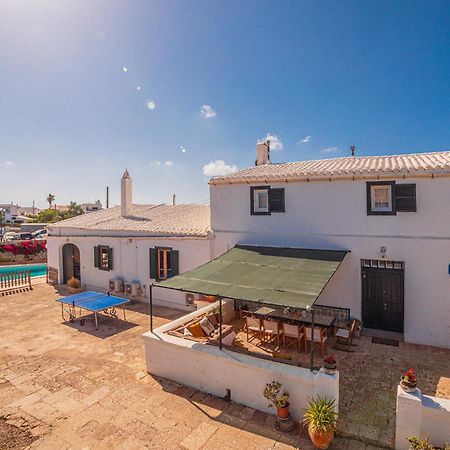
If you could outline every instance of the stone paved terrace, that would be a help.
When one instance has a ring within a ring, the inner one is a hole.
[[[84,326],[62,322],[59,307],[53,300],[65,293],[47,285],[39,285],[32,291],[0,298],[0,314],[2,327],[0,345],[0,448],[7,449],[29,447],[35,449],[101,449],[105,448],[132,449],[150,448],[161,449],[280,449],[289,448],[312,449],[309,440],[297,430],[289,435],[274,430],[274,417],[235,403],[230,403],[169,381],[154,378],[146,373],[141,333],[148,330],[149,319],[144,305],[132,304],[126,313],[129,323],[107,318],[101,320],[98,332],[90,321]],[[371,440],[392,444],[396,385],[401,370],[415,364],[421,377],[426,379],[425,391],[440,390],[441,395],[447,395],[440,375],[450,372],[450,351],[401,344],[399,348],[371,344],[368,339],[362,338],[355,352],[338,356],[341,373],[341,403],[340,432],[352,438],[336,438],[330,449],[374,449],[380,447],[366,443]],[[160,325],[179,316],[180,312],[164,308],[155,308],[155,325]]]

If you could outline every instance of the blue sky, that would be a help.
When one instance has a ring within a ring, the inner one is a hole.
[[[173,192],[180,202],[200,202],[208,200],[207,178],[214,172],[246,167],[255,163],[255,142],[269,134],[274,136],[272,159],[277,162],[347,155],[350,144],[355,144],[360,155],[450,150],[450,1],[246,1],[52,0],[2,0],[0,7],[0,201],[44,206],[47,193],[54,193],[57,203],[104,200],[105,186],[110,185],[112,205],[119,202],[120,175],[127,167],[133,179],[134,203],[170,202]]]

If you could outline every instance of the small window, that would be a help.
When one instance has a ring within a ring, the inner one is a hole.
[[[94,267],[97,267],[98,269],[108,271],[113,269],[113,263],[112,248],[104,245],[94,246]]]
[[[171,250],[165,249],[157,249],[158,267],[158,279],[162,280],[173,277],[172,276],[171,251]]]
[[[285,192],[284,188],[271,188],[269,186],[250,187],[250,193],[251,215],[269,215],[275,212],[285,212]]]
[[[254,189],[253,192],[253,212],[256,213],[262,213],[269,214],[269,191],[268,187],[263,189]]]
[[[170,248],[161,248],[157,247],[150,249],[150,278],[158,280],[163,280],[174,277],[179,274],[179,252]]]
[[[367,182],[367,215],[391,215],[395,214],[394,199],[393,191],[395,184],[394,182]]]
[[[416,212],[416,184],[395,184],[395,204],[397,212]]]

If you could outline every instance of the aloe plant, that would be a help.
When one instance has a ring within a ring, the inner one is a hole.
[[[304,421],[314,432],[325,433],[336,429],[337,414],[335,411],[335,401],[317,396],[308,402],[308,406],[304,414]]]

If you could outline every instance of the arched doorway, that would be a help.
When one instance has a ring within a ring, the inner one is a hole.
[[[65,244],[62,249],[63,263],[63,283],[66,284],[69,279],[73,277],[78,278],[81,282],[80,265],[80,253],[78,247],[73,244]]]

